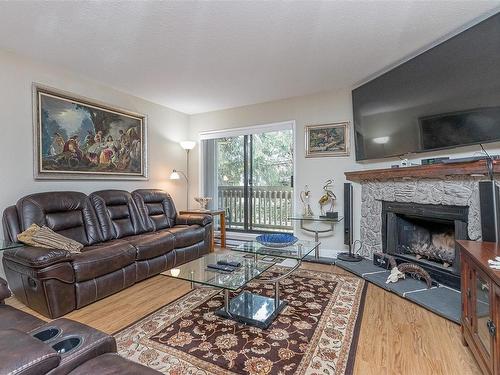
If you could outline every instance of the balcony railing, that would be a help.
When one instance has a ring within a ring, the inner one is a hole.
[[[292,214],[293,188],[284,186],[255,186],[251,188],[250,201],[252,216],[249,225],[252,230],[257,231],[282,231],[280,232],[292,231],[292,223],[288,219]],[[218,198],[219,206],[226,209],[227,220],[227,229],[244,229],[244,188],[241,186],[219,186],[218,191]]]

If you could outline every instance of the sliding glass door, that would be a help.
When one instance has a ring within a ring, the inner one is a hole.
[[[288,218],[292,213],[293,193],[293,134],[292,129],[283,129],[256,133],[214,138],[203,141],[203,153],[204,175],[203,184],[205,195],[213,197],[212,207],[226,209],[227,221],[228,230],[250,232],[261,232],[292,231],[292,226]]]

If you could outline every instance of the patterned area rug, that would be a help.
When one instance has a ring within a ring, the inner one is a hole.
[[[363,279],[353,276],[299,269],[281,283],[281,297],[288,302],[287,306],[271,325],[265,330],[247,326],[219,317],[213,313],[224,304],[221,292],[210,288],[198,288],[116,334],[119,354],[167,374],[177,375],[192,374],[200,375],[217,374],[283,375],[296,374],[350,374],[352,370],[359,326],[364,303],[365,283]],[[245,289],[273,297],[273,285],[249,283]],[[276,275],[285,269],[276,266],[264,276]]]

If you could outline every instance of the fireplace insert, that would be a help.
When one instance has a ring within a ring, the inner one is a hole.
[[[384,252],[395,257],[398,263],[406,262],[415,263],[427,270],[435,281],[460,290],[460,260],[459,253],[454,240],[463,239],[468,239],[467,229],[468,213],[468,207],[462,206],[420,204],[408,202],[388,202],[384,201],[382,205],[382,239]]]

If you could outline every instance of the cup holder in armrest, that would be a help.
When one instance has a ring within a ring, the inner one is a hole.
[[[52,348],[58,352],[59,354],[63,354],[73,350],[79,346],[82,342],[82,338],[74,336],[72,337],[68,337],[63,340],[56,343],[52,345]]]
[[[41,341],[45,342],[50,340],[59,335],[61,331],[60,330],[59,328],[54,327],[50,327],[46,329],[37,333],[33,334],[33,336]]]

